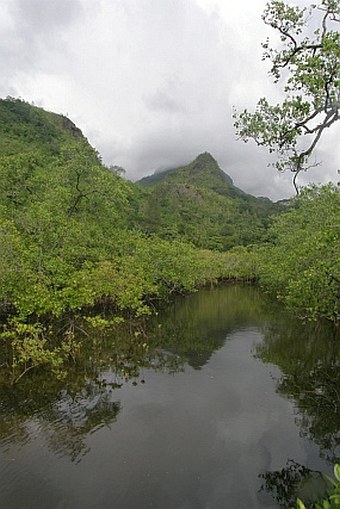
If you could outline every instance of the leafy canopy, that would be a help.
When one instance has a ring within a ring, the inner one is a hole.
[[[339,222],[340,212],[340,187],[328,183],[328,186],[305,188],[295,202],[295,206],[279,216],[274,222],[269,232],[273,242],[264,247],[259,268],[261,284],[274,294],[296,313],[310,320],[325,318],[336,324],[340,323],[340,226]]]
[[[278,32],[281,45],[279,49],[270,46],[268,38],[263,45],[264,51],[263,60],[270,59],[271,65],[270,74],[276,83],[283,82],[284,101],[272,106],[265,97],[260,99],[253,114],[245,109],[241,114],[234,112],[234,124],[237,132],[241,139],[246,142],[251,138],[260,146],[266,146],[270,153],[276,152],[278,158],[274,165],[279,171],[289,170],[294,173],[293,184],[298,195],[298,189],[296,181],[298,174],[317,164],[311,164],[310,159],[324,131],[339,119],[340,95],[340,4],[339,0],[322,0],[308,8],[301,8],[297,6],[288,5],[283,1],[273,0],[267,4],[262,17],[264,23]]]
[[[158,300],[165,299],[173,293],[194,291],[198,286],[221,279],[231,278],[245,280],[255,278],[252,256],[245,248],[227,253],[217,253],[193,247],[183,235],[169,239],[143,228],[143,215],[148,207],[148,196],[145,190],[123,179],[121,168],[106,168],[95,151],[72,122],[64,117],[47,112],[19,100],[9,98],[0,102],[0,379],[15,384],[33,370],[48,369],[59,378],[65,376],[67,364],[78,355],[79,346],[74,335],[74,320],[90,306],[96,305],[102,310],[107,306],[119,315],[114,318],[120,320],[149,314]],[[200,219],[198,206],[187,211],[198,211],[191,226],[196,226]],[[95,325],[102,325],[102,318],[95,317]],[[59,320],[66,320],[63,328],[58,325]]]

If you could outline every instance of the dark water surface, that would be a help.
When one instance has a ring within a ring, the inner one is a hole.
[[[270,305],[255,288],[226,286],[178,299],[159,314],[150,326],[148,337],[127,339],[109,332],[92,340],[79,365],[65,381],[43,379],[38,374],[25,380],[15,388],[1,387],[0,395],[0,509],[142,509],[146,508],[175,509],[277,508],[281,502],[295,496],[296,485],[308,495],[311,489],[319,489],[320,471],[331,472],[333,462],[339,458],[339,439],[340,417],[339,342],[327,328],[303,325],[285,314],[279,307]]]

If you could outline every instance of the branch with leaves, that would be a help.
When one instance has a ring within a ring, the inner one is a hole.
[[[293,184],[298,195],[297,177],[301,171],[305,171],[319,163],[311,163],[310,159],[323,133],[339,119],[340,97],[340,0],[322,0],[318,5],[312,4],[309,9],[288,5],[284,1],[272,0],[267,5],[262,17],[265,24],[271,27],[280,34],[281,49],[271,48],[268,39],[263,45],[263,60],[270,60],[271,66],[269,73],[276,83],[283,82],[284,101],[275,105],[270,105],[266,98],[260,99],[253,114],[245,109],[241,114],[234,112],[234,123],[238,136],[245,142],[252,138],[259,146],[266,146],[270,153],[277,153],[277,161],[273,164],[279,171],[290,170],[293,174]],[[309,27],[310,23],[317,27],[313,32]]]

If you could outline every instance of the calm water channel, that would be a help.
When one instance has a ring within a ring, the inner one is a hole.
[[[160,313],[150,325],[147,339],[141,336],[128,339],[109,331],[88,339],[88,346],[81,361],[64,381],[46,380],[37,375],[25,379],[15,388],[0,388],[0,509],[209,509],[276,508],[285,503],[298,492],[306,496],[323,487],[320,472],[331,473],[333,462],[340,457],[339,444],[340,413],[339,342],[326,327],[304,326],[267,301],[255,288],[225,285],[216,289],[207,289],[186,298],[179,298]]]

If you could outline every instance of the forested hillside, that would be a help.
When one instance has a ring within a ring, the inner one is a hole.
[[[51,156],[59,154],[63,143],[73,140],[80,140],[84,139],[81,131],[67,117],[50,112],[45,111],[30,104],[13,98],[0,101],[0,149],[2,155],[15,155],[18,153],[35,151],[42,152],[47,156]]]
[[[148,189],[144,222],[147,231],[154,232],[165,238],[175,238],[179,236],[191,242],[196,246],[212,249],[225,250],[237,245],[247,245],[258,242],[264,239],[272,215],[281,210],[280,205],[272,203],[268,198],[257,198],[244,192],[233,185],[232,179],[220,169],[215,159],[208,153],[202,153],[192,162],[186,166],[155,174],[140,180],[139,184]]]
[[[150,312],[154,302],[165,298],[174,292],[191,291],[207,282],[225,278],[252,279],[252,266],[246,267],[235,253],[221,254],[199,250],[179,238],[170,241],[145,233],[147,229],[143,223],[143,215],[147,207],[148,194],[139,187],[110,172],[103,166],[97,153],[72,123],[63,117],[46,112],[19,100],[9,99],[0,101],[0,143],[2,150],[0,161],[0,308],[3,318],[1,335],[4,360],[2,367],[11,366],[11,380],[16,381],[28,370],[41,365],[49,365],[57,372],[77,347],[73,342],[74,316],[81,313],[84,308],[99,303],[111,306],[115,310],[118,321]],[[68,326],[63,325],[61,337],[51,325],[66,313],[71,318]]]
[[[104,325],[101,308],[109,306],[114,312],[114,324],[150,313],[157,302],[174,293],[194,291],[200,286],[221,280],[260,281],[271,292],[302,315],[313,318],[326,317],[337,323],[339,319],[339,189],[333,186],[304,194],[284,213],[277,215],[279,208],[267,199],[253,197],[236,188],[209,153],[200,154],[191,164],[155,176],[134,184],[109,171],[77,127],[65,117],[46,112],[18,99],[0,100],[0,294],[2,366],[13,383],[34,367],[48,366],[58,374],[70,357],[74,359],[79,345],[74,336],[76,317],[98,304],[99,314],[93,323]],[[60,318],[65,323],[62,327],[55,325]],[[305,240],[306,227],[309,233]]]

